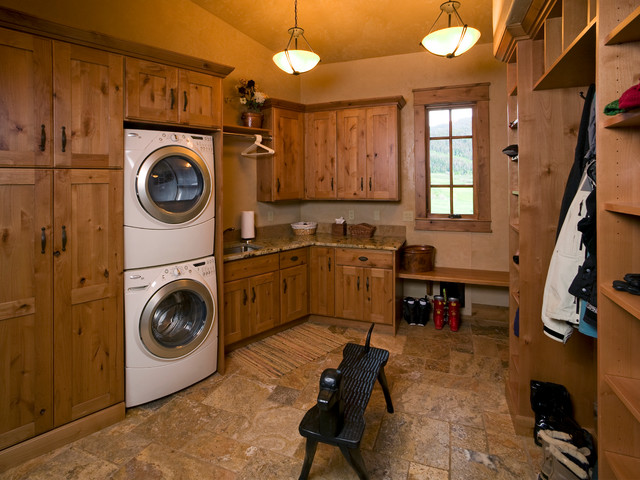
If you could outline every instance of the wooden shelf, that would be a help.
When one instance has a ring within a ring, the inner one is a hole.
[[[272,136],[272,131],[268,129],[248,127],[233,125],[223,125],[223,133],[241,134],[249,136],[257,134],[268,136]]]
[[[634,480],[638,478],[638,473],[640,470],[640,458],[632,457],[615,453],[609,451],[605,451],[606,458],[617,479],[622,480]]]
[[[601,285],[600,288],[601,293],[611,300],[617,305],[622,308],[635,317],[640,319],[640,296],[629,294],[629,293],[616,290],[610,285]]]
[[[603,120],[603,126],[606,128],[612,128],[635,127],[640,127],[640,109],[634,109],[634,110],[608,117]]]
[[[510,96],[517,96],[517,85],[518,84],[514,85],[510,92],[507,94]]]
[[[631,215],[640,216],[640,205],[634,203],[628,202],[604,202],[604,208],[606,211]]]
[[[605,45],[612,45],[630,42],[640,41],[640,7],[638,7],[623,21],[606,36],[605,41]]]
[[[519,292],[515,292],[514,290],[511,295],[514,300],[519,307],[520,297]]]
[[[611,375],[605,375],[604,378],[607,384],[609,385],[616,395],[634,417],[640,422],[640,380],[626,377]]]
[[[432,271],[427,272],[411,273],[399,271],[397,277],[403,279],[452,282],[469,284],[509,287],[509,272],[495,271],[440,267],[435,267]]]
[[[596,19],[593,19],[539,80],[532,90],[541,90],[582,86],[595,82]]]
[[[517,233],[519,233],[520,229],[520,227],[519,223],[511,222],[509,227]]]

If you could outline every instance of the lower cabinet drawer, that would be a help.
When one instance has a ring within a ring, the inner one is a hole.
[[[336,248],[336,263],[340,265],[361,266],[388,268],[393,268],[393,252],[385,251],[363,249],[351,248]]]

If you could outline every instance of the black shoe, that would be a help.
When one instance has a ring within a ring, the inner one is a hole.
[[[417,309],[417,303],[415,298],[411,297],[405,297],[403,300],[403,317],[406,322],[410,325],[416,325]]]
[[[427,298],[419,298],[418,301],[418,305],[417,312],[418,310],[417,319],[417,324],[420,326],[425,326],[429,319],[431,311],[431,304]]]

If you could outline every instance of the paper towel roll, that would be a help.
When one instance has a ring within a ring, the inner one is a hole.
[[[254,211],[242,211],[241,218],[241,239],[251,239],[255,238],[255,230],[254,215]]]

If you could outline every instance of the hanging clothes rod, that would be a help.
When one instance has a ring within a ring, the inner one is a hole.
[[[228,135],[242,137],[246,138],[255,139],[256,135],[255,134],[245,133],[225,132],[223,132],[224,135]],[[262,138],[264,140],[272,140],[272,136],[268,135],[267,136],[263,135]]]

